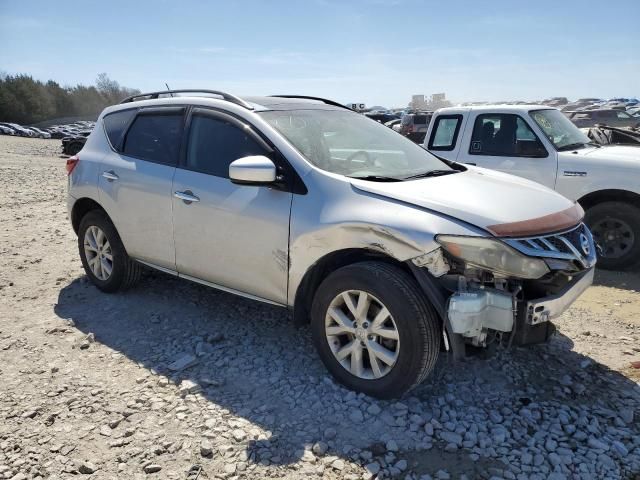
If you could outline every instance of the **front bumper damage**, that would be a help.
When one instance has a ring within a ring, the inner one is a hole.
[[[467,346],[484,347],[496,343],[508,346],[546,342],[555,330],[551,321],[561,316],[593,282],[595,266],[595,248],[592,237],[583,224],[560,234],[522,239],[509,239],[505,242],[529,256],[542,258],[549,268],[549,273],[538,279],[528,279],[507,278],[466,264],[436,249],[408,263],[425,294],[435,307],[443,321],[444,347],[453,351],[454,357],[461,358],[467,353]],[[582,255],[576,248],[581,237],[587,238],[588,246]]]
[[[592,284],[594,276],[594,267],[576,276],[559,291],[551,295],[533,299],[519,301],[512,295],[504,291],[492,289],[480,289],[454,293],[448,300],[446,312],[452,333],[460,335],[476,346],[485,345],[489,332],[500,332],[500,334],[510,334],[509,344],[521,345],[546,341],[554,329],[547,323],[563,314],[585,290]]]

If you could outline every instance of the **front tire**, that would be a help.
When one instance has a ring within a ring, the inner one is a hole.
[[[311,315],[313,339],[322,361],[337,381],[349,388],[377,398],[390,398],[399,397],[423,381],[435,366],[440,347],[440,323],[436,314],[411,276],[396,266],[380,262],[363,262],[341,268],[330,274],[321,284],[315,294]]]
[[[129,258],[115,227],[106,214],[99,210],[92,210],[83,217],[80,223],[78,231],[78,244],[81,261],[87,276],[96,287],[105,292],[110,293],[130,288],[140,279],[141,269],[139,264]]]
[[[609,201],[598,204],[586,211],[585,222],[593,233],[594,239],[601,249],[601,253],[598,258],[598,266],[603,269],[612,270],[626,270],[635,268],[640,262],[640,208],[630,204],[622,202]]]

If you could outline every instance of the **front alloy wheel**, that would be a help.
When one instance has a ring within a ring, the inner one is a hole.
[[[316,290],[311,310],[311,324],[313,339],[321,359],[335,379],[349,388],[379,398],[389,398],[398,397],[417,385],[428,375],[435,365],[440,348],[442,326],[440,320],[413,277],[399,266],[379,261],[366,261],[343,267],[328,275]]]
[[[394,321],[389,311],[380,300],[364,291],[356,290],[350,290],[338,294],[333,300],[328,308],[325,323],[326,339],[337,361],[354,376],[364,379],[375,379],[383,377],[389,373],[396,363],[400,350],[400,337]]]

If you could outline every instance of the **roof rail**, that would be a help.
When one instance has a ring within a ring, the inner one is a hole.
[[[328,105],[339,107],[352,111],[350,108],[335,101],[319,97],[308,96],[296,95],[271,95],[271,97],[283,98],[300,99],[306,99],[320,101]]]
[[[179,90],[167,90],[137,94],[128,97],[122,100],[120,104],[133,102],[138,100],[155,99],[159,98],[159,95],[166,94],[173,96],[174,93],[203,93],[220,96],[224,100],[230,102],[253,111],[253,107],[248,103],[236,96],[221,91],[201,89],[181,89]]]

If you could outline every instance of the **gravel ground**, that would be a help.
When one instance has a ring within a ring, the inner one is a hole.
[[[86,281],[76,250],[76,239],[66,217],[64,159],[59,156],[59,142],[0,136],[0,478],[139,478],[186,479],[191,466],[201,465],[201,478],[445,479],[449,478],[544,479],[640,478],[640,371],[630,365],[640,360],[640,276],[628,274],[599,274],[597,285],[557,322],[559,331],[548,345],[498,352],[490,358],[474,358],[456,365],[441,360],[433,377],[399,401],[379,401],[345,390],[331,380],[314,352],[307,328],[294,328],[287,312],[150,271],[138,287],[125,294],[105,295]]]

